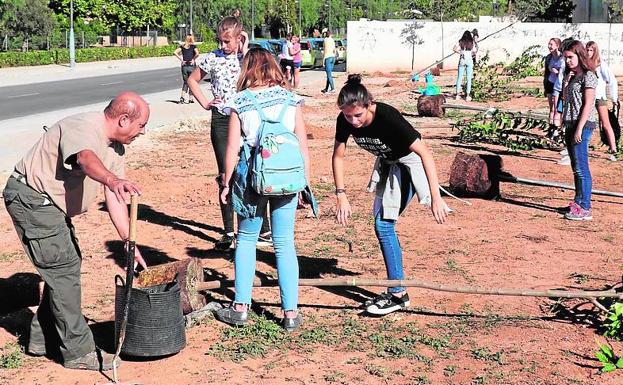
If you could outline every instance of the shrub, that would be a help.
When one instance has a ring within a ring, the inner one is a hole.
[[[99,61],[153,57],[160,57],[172,55],[177,46],[173,45],[153,47],[122,47],[90,48],[76,49],[76,63]],[[69,63],[69,49],[55,49],[47,51],[11,52],[0,53],[0,68],[7,67],[28,66]],[[215,48],[215,43],[203,43],[200,48],[202,52],[207,52]]]

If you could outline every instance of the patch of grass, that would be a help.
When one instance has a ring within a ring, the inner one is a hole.
[[[456,365],[449,365],[445,367],[443,371],[444,376],[449,377],[451,377],[455,375],[456,373]]]
[[[0,369],[16,369],[21,367],[23,363],[23,353],[21,347],[15,343],[7,343],[0,351]]]
[[[459,265],[457,261],[453,258],[448,258],[446,261],[446,265],[441,269],[446,272],[457,274],[461,276],[468,282],[474,282],[475,280],[464,268]],[[462,250],[458,252],[465,253],[466,257],[470,252]],[[454,250],[450,250],[448,253],[452,254]]]
[[[497,352],[491,352],[486,346],[481,348],[472,348],[471,353],[472,357],[478,360],[486,361],[491,362],[496,362],[501,365],[505,363],[504,351],[503,349]]]
[[[389,374],[389,369],[383,366],[377,365],[372,363],[368,363],[364,368],[365,371],[374,376],[382,378],[388,378]]]
[[[264,315],[258,316],[251,312],[249,314],[250,321],[248,326],[242,327],[236,327],[224,329],[221,335],[220,341],[211,346],[209,350],[206,354],[214,356],[222,360],[227,359],[236,362],[240,362],[248,358],[254,358],[265,357],[269,350],[282,345],[285,341],[287,336],[281,326],[274,322],[267,320]]]
[[[410,385],[423,385],[430,384],[433,382],[425,375],[417,375],[410,383]]]
[[[614,243],[615,237],[613,235],[609,234],[602,237],[602,241],[603,240],[609,243]]]
[[[328,373],[323,376],[324,380],[327,382],[334,383],[332,382],[346,383],[341,379],[345,377],[345,373],[344,373],[340,371],[333,371],[329,373]]]
[[[573,272],[568,277],[568,278],[573,279],[576,284],[583,284],[589,281],[590,277],[586,274]]]
[[[22,254],[19,252],[7,252],[9,253],[4,252],[0,252],[0,262],[13,262],[22,258]]]

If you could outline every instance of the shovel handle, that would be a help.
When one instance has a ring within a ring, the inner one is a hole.
[[[129,242],[136,242],[137,215],[138,209],[138,195],[131,195],[130,214]]]

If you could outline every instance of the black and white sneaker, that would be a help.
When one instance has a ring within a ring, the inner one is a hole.
[[[271,231],[266,233],[262,234],[259,235],[258,240],[256,244],[257,247],[273,247],[273,242],[272,235]]]
[[[214,249],[217,250],[222,251],[226,251],[234,247],[235,243],[235,240],[234,233],[225,233],[215,244]]]
[[[364,304],[366,307],[366,312],[375,315],[385,315],[393,312],[399,310],[407,308],[410,304],[409,297],[406,292],[402,297],[398,297],[389,293],[383,293],[372,301],[368,301]]]

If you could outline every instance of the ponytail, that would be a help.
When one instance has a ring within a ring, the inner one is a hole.
[[[367,108],[374,102],[373,96],[361,82],[362,78],[361,74],[350,74],[345,84],[340,91],[337,100],[337,104],[340,109],[348,106],[357,105]]]

